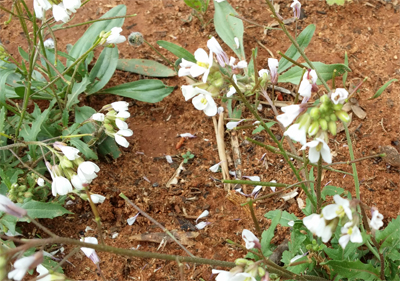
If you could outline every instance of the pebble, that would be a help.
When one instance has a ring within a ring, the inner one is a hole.
[[[152,187],[153,186],[154,187],[158,187],[159,185],[157,182],[153,183]]]

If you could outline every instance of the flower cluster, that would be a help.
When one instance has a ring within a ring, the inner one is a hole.
[[[331,238],[337,227],[340,219],[344,222],[346,222],[341,229],[342,236],[340,237],[339,242],[343,249],[344,249],[350,240],[353,243],[362,243],[363,239],[360,230],[358,226],[359,222],[359,216],[352,210],[350,201],[339,196],[338,194],[333,197],[335,204],[331,204],[322,209],[322,214],[311,214],[303,219],[303,224],[315,235],[321,238],[324,243],[328,242]],[[383,217],[377,210],[373,210],[372,214],[372,218],[370,222],[370,226],[372,230],[376,230],[383,226],[383,222],[382,221]]]
[[[321,156],[325,162],[332,163],[332,159],[330,150],[327,144],[329,140],[328,137],[328,132],[335,136],[337,132],[337,127],[336,122],[340,120],[346,123],[350,120],[349,116],[342,108],[344,103],[348,97],[348,93],[345,89],[337,88],[327,95],[320,97],[319,102],[314,106],[310,108],[307,103],[313,91],[316,91],[317,74],[314,70],[308,69],[304,75],[299,88],[299,94],[304,97],[301,104],[282,107],[283,114],[277,116],[277,120],[285,127],[290,126],[283,135],[288,136],[293,140],[299,142],[303,145],[301,150],[310,147],[309,158],[311,163],[317,163]],[[315,139],[307,143],[307,135]]]
[[[52,9],[54,19],[57,21],[62,21],[65,23],[69,21],[71,13],[75,13],[76,9],[80,8],[81,4],[81,0],[64,0],[57,4],[54,4],[54,1],[44,0],[34,0],[33,4],[35,12],[37,18],[44,20],[45,11]]]
[[[130,112],[129,114],[128,107],[129,103],[124,101],[120,101],[118,102],[114,102],[109,105],[104,106],[101,110],[106,110],[109,112],[106,114],[100,113],[96,113],[92,115],[91,119],[102,123],[103,126],[107,135],[115,139],[117,143],[125,148],[129,146],[129,142],[125,138],[133,135],[133,131],[128,128],[128,124],[126,123],[126,119],[130,117]]]

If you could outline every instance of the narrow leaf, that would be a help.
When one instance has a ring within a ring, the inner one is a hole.
[[[79,103],[78,96],[85,91],[87,87],[90,83],[90,81],[88,77],[84,77],[81,83],[74,83],[74,86],[72,87],[71,94],[68,94],[68,100],[66,105],[66,109],[69,110],[73,107],[72,106],[78,103]]]
[[[347,72],[343,74],[343,87],[346,88],[346,84],[348,73],[349,72]],[[348,57],[347,52],[345,52],[345,56],[344,65],[348,67],[349,63],[348,65]]]
[[[398,79],[391,79],[391,80],[387,82],[380,88],[379,89],[370,99],[369,97],[369,100],[373,99],[378,98],[389,85],[394,82],[398,81]]]
[[[162,47],[169,51],[179,58],[183,58],[186,60],[196,63],[196,60],[193,54],[192,54],[187,50],[173,43],[167,41],[159,40],[158,42],[157,40],[157,44]]]
[[[164,65],[159,63],[152,60],[140,59],[119,59],[117,65],[117,69],[127,71],[152,77],[172,77],[178,75],[175,71]]]

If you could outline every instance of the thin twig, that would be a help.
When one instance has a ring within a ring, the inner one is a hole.
[[[148,219],[160,228],[172,238],[190,257],[195,257],[195,256],[181,244],[171,232],[170,232],[162,225],[149,215],[137,206],[128,198],[122,193],[121,192],[119,196],[125,200],[139,212]]]

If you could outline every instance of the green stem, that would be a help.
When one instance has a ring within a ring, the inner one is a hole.
[[[87,186],[85,189],[88,200],[93,213],[95,217],[95,219],[97,226],[98,237],[99,237],[101,245],[105,245],[103,236],[102,231],[101,219],[96,206],[95,205],[92,200]]]
[[[316,189],[317,207],[317,214],[319,214],[321,210],[322,201],[321,200],[321,184],[323,167],[322,166],[322,157],[320,157],[318,162],[317,171],[317,178]]]
[[[163,55],[151,44],[146,40],[143,37],[144,42],[154,51],[167,63],[170,65],[177,71],[177,67],[169,60]]]
[[[319,72],[314,66],[313,64],[308,58],[305,54],[301,47],[299,46],[297,42],[291,35],[286,28],[285,24],[281,21],[274,8],[273,5],[270,0],[265,0],[274,17],[278,22],[283,31],[301,55],[310,67],[316,71],[318,77],[328,92],[330,92],[331,91],[325,80],[323,78]]]
[[[360,199],[360,187],[358,175],[356,165],[354,162],[355,160],[354,153],[352,145],[351,137],[346,123],[342,122],[344,127],[348,144],[349,151],[350,155],[350,158],[352,162],[351,166],[352,166],[353,175],[355,187],[356,195],[356,197],[359,201]]]
[[[259,237],[262,237],[262,231],[256,216],[255,213],[253,205],[253,200],[249,198],[247,201],[247,204],[249,208],[253,222],[258,233]]]
[[[377,154],[364,157],[356,159],[352,161],[340,162],[336,162],[323,166],[325,167],[329,166],[345,164],[345,165],[349,165],[353,163],[359,162],[365,160],[378,157],[386,157],[386,154],[384,153],[380,153],[382,154]]]
[[[63,244],[76,245],[80,247],[90,248],[100,252],[106,252],[128,256],[143,258],[158,259],[173,261],[176,261],[176,259],[181,262],[187,262],[199,264],[206,264],[216,266],[228,267],[231,268],[236,266],[236,264],[232,262],[193,257],[188,257],[173,255],[162,254],[136,250],[124,249],[103,245],[94,244],[82,242],[78,240],[67,238],[59,237],[61,238],[34,239],[28,240],[24,240],[25,244],[16,248],[11,249],[4,253],[0,254],[0,256],[9,255],[15,254],[22,250],[27,249],[38,246],[44,245],[48,245],[56,243],[59,244]]]
[[[116,19],[123,18],[128,18],[136,16],[138,14],[131,14],[133,15],[120,16],[112,17],[102,18],[95,20],[88,21],[72,25],[61,27],[53,29],[53,32],[60,30],[64,30],[67,29],[84,25],[91,24],[97,22],[103,21]]]

